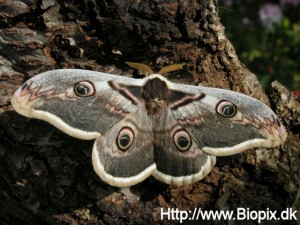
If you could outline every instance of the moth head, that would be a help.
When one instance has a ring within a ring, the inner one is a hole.
[[[132,144],[134,140],[134,134],[133,130],[129,127],[123,127],[119,132],[119,133],[116,140],[116,144],[119,150],[125,152]]]
[[[175,145],[179,151],[184,152],[188,151],[190,148],[192,144],[192,140],[189,134],[183,129],[180,129],[176,131],[173,136],[173,140],[175,144]]]
[[[237,113],[237,107],[232,103],[226,100],[223,100],[219,102],[216,106],[216,112],[220,115],[227,118],[231,118],[235,116]]]
[[[79,97],[87,97],[91,96],[95,94],[95,88],[92,82],[88,81],[81,81],[76,83],[75,82],[74,89],[74,93]]]

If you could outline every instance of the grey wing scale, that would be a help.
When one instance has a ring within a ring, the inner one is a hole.
[[[184,92],[191,95],[197,95],[202,94],[202,98],[185,104],[181,103],[180,107],[173,107],[172,112],[174,116],[179,122],[189,133],[200,148],[208,154],[219,156],[230,155],[238,153],[250,148],[261,147],[273,147],[283,143],[287,135],[283,126],[277,117],[271,109],[261,102],[248,96],[238,93],[226,90],[213,88],[190,86],[174,84],[174,90]],[[227,110],[235,110],[235,113],[231,116],[222,115]],[[226,104],[229,105],[226,110]],[[172,104],[176,106],[177,103]]]
[[[70,135],[82,139],[94,139],[102,135],[128,114],[136,109],[137,105],[129,99],[121,95],[116,91],[110,87],[109,80],[120,81],[124,84],[128,84],[141,85],[141,81],[134,79],[96,72],[83,70],[69,70],[57,70],[46,72],[32,78],[22,85],[16,92],[12,99],[12,105],[17,112],[27,117],[40,119],[48,122],[57,127],[61,130]],[[80,82],[85,82],[90,89],[94,89],[91,95],[80,97],[75,94],[74,86]]]

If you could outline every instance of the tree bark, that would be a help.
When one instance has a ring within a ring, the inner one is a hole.
[[[218,15],[217,0],[160,1],[156,0],[117,0],[109,1],[101,0],[65,1],[49,0],[16,1],[2,0],[0,4],[0,160],[0,224],[119,224],[123,223],[140,224],[174,224],[180,221],[168,220],[166,215],[161,221],[161,209],[176,208],[183,210],[193,210],[198,207],[204,210],[235,210],[240,207],[252,210],[276,210],[281,211],[287,208],[298,210],[298,224],[300,220],[300,148],[299,134],[300,105],[282,85],[273,82],[273,91],[266,95],[256,78],[239,60],[232,45],[226,36]],[[278,148],[250,150],[245,153],[227,157],[218,157],[217,165],[206,178],[193,184],[178,187],[163,184],[152,178],[130,188],[114,188],[102,182],[93,171],[91,160],[91,151],[93,142],[78,140],[68,136],[45,122],[26,118],[14,112],[10,106],[10,98],[18,86],[26,80],[40,72],[58,68],[79,68],[130,76],[136,72],[125,64],[125,61],[141,62],[156,68],[176,63],[186,63],[185,69],[169,74],[170,81],[230,89],[249,95],[270,105],[284,123],[288,131],[288,138],[284,145]],[[238,221],[200,221],[204,224],[257,224],[256,220]],[[282,221],[263,221],[263,224],[287,224]],[[186,224],[195,224],[197,221],[186,221]],[[293,219],[288,224],[297,224]]]

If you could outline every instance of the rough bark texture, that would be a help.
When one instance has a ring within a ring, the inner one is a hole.
[[[223,25],[219,22],[217,0],[176,0],[132,0],[126,1],[84,0],[80,1],[0,0],[0,176],[0,224],[119,224],[123,223],[140,224],[175,224],[179,221],[160,220],[161,208],[177,207],[181,210],[192,210],[196,207],[206,210],[235,210],[239,207],[248,208],[252,210],[283,210],[288,207],[298,210],[298,225],[300,220],[300,162],[299,119],[300,109],[299,102],[292,98],[289,92],[277,82],[273,84],[273,92],[266,96],[255,76],[239,61],[232,45],[225,35]],[[289,133],[287,142],[281,148],[250,150],[245,153],[229,157],[219,157],[216,167],[205,179],[194,184],[178,187],[163,184],[151,178],[140,184],[130,188],[114,188],[100,181],[92,169],[91,158],[92,142],[77,140],[66,135],[44,122],[25,118],[11,110],[10,99],[15,89],[24,81],[40,72],[57,68],[81,68],[131,76],[135,71],[126,66],[125,61],[141,62],[157,68],[174,63],[187,63],[184,69],[168,76],[172,81],[231,89],[254,97],[270,105],[284,123]],[[257,221],[204,221],[200,224],[257,224]],[[272,221],[263,221],[263,224],[297,224],[296,221]],[[196,224],[200,221],[186,221],[186,224]]]

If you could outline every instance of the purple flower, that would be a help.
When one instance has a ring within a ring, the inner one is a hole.
[[[286,4],[290,4],[296,6],[300,3],[300,0],[282,0],[279,2],[283,5]]]
[[[267,3],[263,5],[259,12],[259,17],[261,22],[263,26],[269,27],[273,25],[274,23],[278,23],[281,19],[282,17],[282,13],[281,9],[278,5],[270,3]]]
[[[247,17],[244,17],[242,21],[243,26],[246,27],[250,27],[252,25],[252,21]]]

